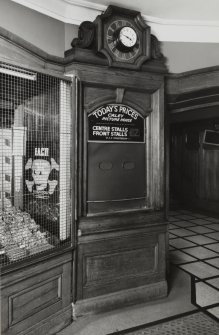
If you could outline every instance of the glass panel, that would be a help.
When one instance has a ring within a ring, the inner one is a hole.
[[[0,145],[1,149],[0,174],[0,257],[1,265],[9,264],[44,251],[56,248],[70,243],[71,229],[70,221],[71,215],[71,186],[70,169],[71,119],[70,100],[71,84],[67,81],[48,75],[29,71],[1,63],[0,68]]]

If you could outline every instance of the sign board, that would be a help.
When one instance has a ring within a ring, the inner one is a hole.
[[[120,104],[108,104],[100,107],[88,115],[88,141],[104,141],[135,142],[144,142],[144,118],[137,111],[130,107],[126,105]]]
[[[26,154],[24,162],[24,205],[25,209],[35,220],[48,225],[48,231],[52,223],[58,223],[59,217],[59,172],[60,168],[59,163],[59,143],[55,141],[26,141]]]

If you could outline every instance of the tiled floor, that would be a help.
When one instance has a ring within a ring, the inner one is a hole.
[[[219,219],[185,210],[170,212],[169,236],[170,254],[170,261],[184,271],[191,275],[193,285],[192,288],[192,302],[206,311],[215,317],[219,318],[219,234]]]

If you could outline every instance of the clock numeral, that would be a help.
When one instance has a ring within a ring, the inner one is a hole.
[[[112,37],[114,32],[109,26],[108,32],[107,30],[107,35],[110,37]]]
[[[117,28],[119,28],[123,26],[123,25],[122,21],[117,21]]]
[[[113,32],[117,29],[117,22],[113,22],[110,27]]]
[[[120,51],[119,52],[116,48],[114,51],[114,52],[117,57],[119,57]]]
[[[116,47],[113,42],[109,43],[108,45],[112,52],[115,52],[116,48]]]
[[[122,58],[124,61],[126,58],[126,54],[122,53],[121,59]]]

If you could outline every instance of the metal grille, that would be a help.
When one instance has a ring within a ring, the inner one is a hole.
[[[1,150],[0,173],[0,261],[1,265],[6,265],[61,246],[71,242],[71,178],[70,174],[71,120],[70,101],[71,97],[71,83],[67,80],[9,65],[4,63],[0,63],[0,146]]]

